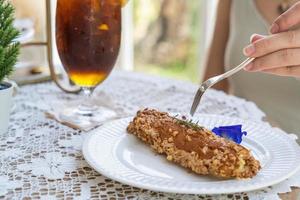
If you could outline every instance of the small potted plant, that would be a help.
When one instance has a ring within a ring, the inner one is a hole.
[[[11,109],[12,104],[13,86],[6,78],[11,74],[13,70],[16,63],[20,48],[20,44],[16,40],[19,34],[18,30],[13,27],[14,15],[14,9],[12,5],[6,0],[0,0],[0,134],[6,133],[8,126],[9,120],[9,116]]]

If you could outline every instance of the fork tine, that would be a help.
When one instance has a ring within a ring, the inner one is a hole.
[[[203,92],[203,87],[200,87],[197,92],[194,98],[194,99],[190,112],[191,116],[193,116],[200,102],[202,96],[205,90]]]

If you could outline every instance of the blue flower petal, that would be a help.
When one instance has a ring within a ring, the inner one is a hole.
[[[243,135],[247,136],[247,132],[246,131],[242,131],[242,125],[234,125],[230,126],[222,126],[213,128],[212,131],[213,132],[217,135],[221,137],[223,137],[233,141],[239,144],[243,141],[242,140]]]

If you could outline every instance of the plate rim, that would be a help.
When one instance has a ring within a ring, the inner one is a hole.
[[[201,190],[197,191],[193,190],[185,191],[187,190],[180,190],[166,187],[162,189],[161,187],[155,185],[151,185],[140,182],[136,182],[129,179],[122,178],[122,176],[114,176],[115,172],[111,173],[105,170],[98,169],[97,165],[94,160],[88,153],[90,140],[102,130],[100,129],[104,129],[110,125],[119,122],[126,120],[128,121],[132,120],[133,116],[129,117],[122,118],[105,123],[104,125],[93,130],[87,135],[83,143],[82,148],[82,152],[85,159],[88,164],[96,171],[102,175],[108,178],[127,185],[152,191],[182,194],[210,195],[225,194],[230,194],[244,192],[248,192],[263,189],[277,184],[288,179],[299,171],[300,171],[300,165],[296,167],[284,176],[278,179],[276,179],[267,183],[258,185],[249,185],[247,189],[241,190],[237,188],[234,188],[229,191],[223,191],[225,190],[217,191],[212,191],[208,190],[204,192]],[[265,127],[273,132],[275,132],[271,126],[266,122],[258,122],[250,120],[239,118],[224,116],[220,115],[206,114],[198,114],[194,116],[194,118],[203,117],[209,117],[213,118],[215,117],[224,119],[229,120],[237,120],[243,122],[250,123],[254,125],[258,124]],[[300,152],[300,146],[293,139],[288,137],[287,133],[283,131],[292,143],[295,148],[299,148],[299,154]],[[279,132],[274,134],[280,134]]]

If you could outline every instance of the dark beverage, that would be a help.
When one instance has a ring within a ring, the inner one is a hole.
[[[69,75],[70,79],[76,84],[83,87],[95,87],[107,77],[111,71],[116,61],[119,52],[121,33],[121,8],[125,0],[58,0],[57,3],[56,26],[56,36],[58,52],[63,65]]]

